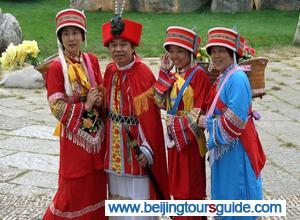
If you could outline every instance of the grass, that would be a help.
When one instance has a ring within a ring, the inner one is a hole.
[[[201,46],[205,46],[207,30],[212,27],[219,26],[232,27],[236,26],[238,31],[247,39],[248,43],[258,51],[268,48],[273,48],[291,45],[298,21],[299,11],[281,11],[273,10],[255,11],[243,13],[230,14],[218,13],[210,13],[207,7],[204,9],[189,13],[181,14],[125,12],[125,17],[141,22],[144,25],[141,46],[136,51],[142,56],[148,57],[159,56],[164,52],[162,45],[164,40],[166,28],[171,25],[177,25],[192,28],[196,26],[202,40]],[[42,58],[49,56],[57,51],[55,31],[55,16],[58,11],[69,7],[69,0],[0,0],[0,7],[3,13],[7,12],[12,14],[16,17],[20,24],[23,32],[23,39],[30,40],[35,40],[38,42]],[[93,52],[100,56],[107,56],[108,50],[102,46],[101,29],[101,25],[112,17],[112,12],[100,12],[86,12],[88,23],[88,35],[87,37],[88,47],[82,49]]]

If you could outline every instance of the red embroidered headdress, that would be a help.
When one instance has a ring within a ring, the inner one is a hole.
[[[208,31],[208,38],[207,42],[206,47],[207,52],[210,54],[210,47],[215,46],[223,46],[230,49],[231,50],[238,54],[240,58],[243,54],[243,48],[245,43],[245,39],[237,32],[231,29],[220,27],[215,27],[217,28],[213,28]]]
[[[142,24],[136,22],[128,19],[123,19],[120,17],[115,18],[110,21],[103,24],[102,27],[102,32],[103,46],[108,47],[109,42],[114,39],[117,38],[122,38],[127,40],[134,44],[136,46],[140,45],[139,44],[142,31]]]
[[[184,48],[189,51],[195,56],[197,55],[198,49],[199,46],[201,42],[201,38],[197,35],[197,33],[189,29],[183,27],[175,26],[171,26],[167,28],[167,30],[166,37],[164,45],[163,45],[166,50],[168,50],[168,46],[171,45],[175,45]]]
[[[85,32],[86,32],[86,17],[83,12],[80,11],[75,9],[65,9],[67,10],[63,10],[57,13],[56,18],[56,34],[58,34],[59,30],[64,27],[67,26],[75,26],[81,29]]]

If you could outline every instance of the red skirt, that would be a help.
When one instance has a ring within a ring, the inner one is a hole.
[[[55,195],[53,201],[48,208],[42,220],[64,220],[68,219],[83,220],[109,219],[105,215],[105,201],[107,194],[106,177],[106,173],[102,170],[94,170],[89,174],[83,177],[72,179],[66,179],[59,175],[59,185],[58,190]]]

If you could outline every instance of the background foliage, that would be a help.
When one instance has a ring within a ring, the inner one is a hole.
[[[273,10],[255,11],[244,13],[229,14],[217,13],[210,13],[208,7],[191,13],[180,14],[124,12],[124,17],[138,21],[144,25],[141,45],[136,51],[141,55],[146,57],[159,56],[164,52],[162,46],[166,28],[172,25],[177,25],[189,28],[196,27],[202,39],[201,46],[205,46],[207,30],[212,27],[219,26],[230,27],[228,28],[236,27],[239,32],[246,38],[248,43],[258,51],[264,49],[291,45],[298,21],[299,11],[279,11]],[[52,54],[56,53],[57,49],[55,31],[55,16],[58,11],[69,7],[69,0],[0,0],[0,7],[3,13],[10,13],[14,15],[20,23],[23,33],[23,40],[37,40],[42,58],[48,57]],[[108,55],[107,49],[103,47],[101,35],[101,25],[112,17],[113,13],[99,11],[97,12],[86,12],[88,23],[88,34],[87,39],[88,47],[82,50],[94,52],[99,56],[103,57]]]

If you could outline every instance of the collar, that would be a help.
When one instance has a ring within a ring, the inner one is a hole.
[[[120,68],[116,62],[116,66],[118,70],[123,70],[121,71],[131,69],[134,64],[136,60],[135,54],[134,56],[134,60],[130,63],[124,66],[121,67]]]
[[[70,54],[67,50],[64,50],[64,52],[65,56],[66,56],[74,63],[82,63],[83,61],[82,53],[80,52],[79,51],[79,56],[74,56]]]

